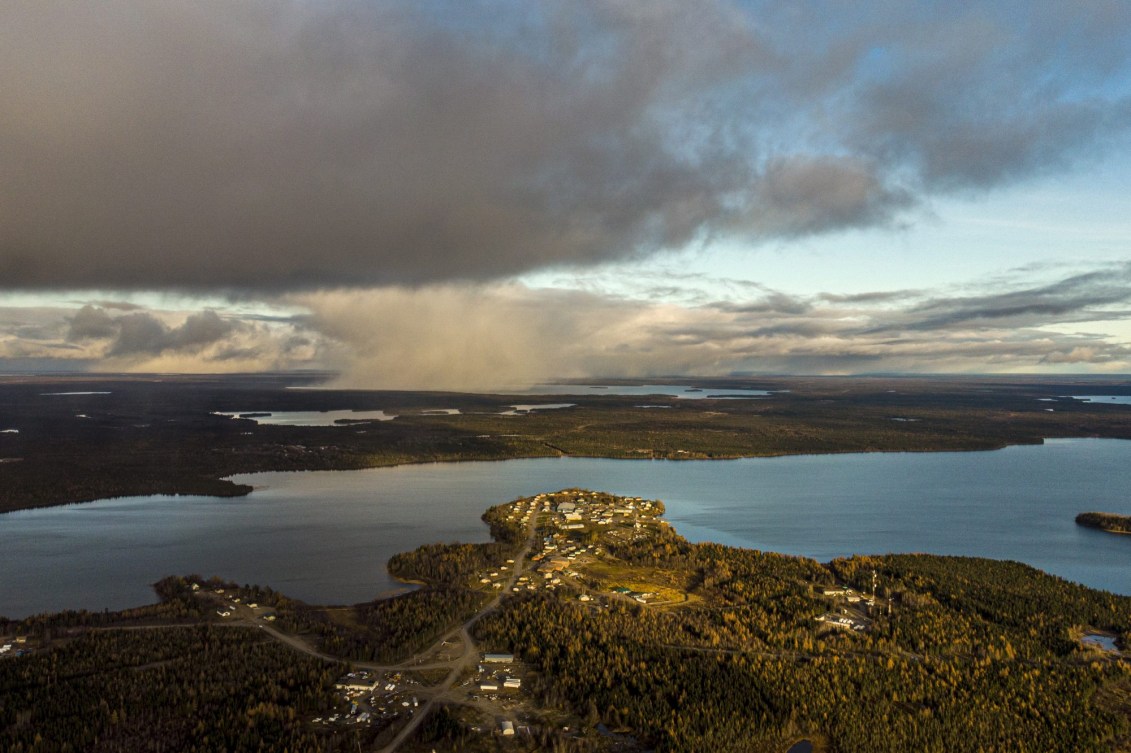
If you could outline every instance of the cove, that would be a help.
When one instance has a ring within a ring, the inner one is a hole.
[[[1077,526],[1073,517],[1084,509],[1131,514],[1131,441],[1069,438],[990,452],[811,455],[719,461],[656,461],[571,458],[412,465],[359,471],[268,473],[233,477],[256,488],[247,498],[137,497],[0,514],[0,551],[4,552],[0,592],[0,614],[12,618],[69,608],[116,609],[152,602],[151,583],[168,574],[218,575],[242,583],[259,583],[312,603],[352,603],[371,599],[400,586],[384,572],[390,555],[431,541],[487,541],[487,530],[478,518],[490,504],[573,486],[664,500],[668,520],[687,538],[812,557],[822,561],[856,553],[923,552],[1017,560],[1085,585],[1131,595],[1131,539]]]

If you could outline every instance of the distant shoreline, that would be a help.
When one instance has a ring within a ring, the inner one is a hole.
[[[1071,437],[1131,439],[1131,405],[1096,405],[1058,397],[1078,393],[1131,396],[1127,380],[1082,383],[1077,379],[784,378],[667,380],[679,394],[615,395],[616,380],[567,398],[576,407],[503,416],[517,403],[562,399],[554,393],[484,394],[416,391],[290,390],[306,377],[244,376],[222,378],[185,376],[153,378],[81,377],[0,381],[0,512],[154,494],[241,497],[253,489],[226,481],[232,476],[262,472],[349,470],[411,464],[567,456],[652,460],[705,460],[851,453],[984,451]],[[266,424],[216,414],[234,408],[243,416],[283,413],[382,412],[398,419],[327,426]],[[773,398],[740,400],[704,397],[736,390],[771,393]],[[704,390],[694,400],[687,390]]]

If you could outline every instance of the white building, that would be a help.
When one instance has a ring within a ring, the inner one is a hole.
[[[514,655],[511,653],[486,653],[483,657],[483,663],[512,663],[514,660]]]

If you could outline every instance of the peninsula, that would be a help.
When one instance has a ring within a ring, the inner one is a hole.
[[[1098,512],[1084,512],[1076,516],[1075,521],[1078,525],[1102,530],[1113,533],[1131,534],[1131,516],[1124,516],[1115,514]]]
[[[494,540],[488,544],[430,544],[394,558],[389,569],[421,586],[394,598],[349,606],[323,607],[297,602],[269,589],[196,576],[169,578],[158,584],[159,605],[116,613],[65,613],[0,623],[6,654],[0,657],[0,747],[11,750],[86,748],[96,740],[107,749],[184,749],[194,745],[231,750],[418,751],[811,751],[982,750],[1041,751],[1126,751],[1131,749],[1131,597],[1091,590],[1014,562],[925,555],[842,558],[825,564],[804,558],[687,541],[663,520],[662,502],[569,488],[497,505],[483,515]],[[1111,650],[1094,647],[1084,637],[1098,633],[1111,636]]]

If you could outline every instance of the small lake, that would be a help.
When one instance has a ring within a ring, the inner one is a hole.
[[[332,410],[326,411],[227,412],[215,412],[215,414],[232,418],[246,418],[263,425],[302,426],[348,426],[351,424],[342,422],[361,422],[386,421],[396,419],[396,415],[387,414],[380,410],[372,411]]]
[[[1081,642],[1085,644],[1097,647],[1104,651],[1111,652],[1118,652],[1115,636],[1099,634],[1087,634],[1082,637]]]
[[[725,398],[762,398],[772,396],[773,392],[762,390],[701,388],[691,385],[650,384],[646,385],[596,385],[574,384],[542,384],[530,388],[525,392],[538,395],[575,395],[664,396],[686,399]]]
[[[1072,395],[1072,399],[1092,404],[1123,405],[1131,405],[1131,396],[1125,395]]]
[[[126,498],[0,515],[0,614],[11,617],[66,608],[115,609],[152,602],[150,584],[168,574],[218,575],[242,583],[260,583],[313,603],[355,603],[398,588],[383,567],[391,554],[433,541],[487,541],[487,529],[478,519],[488,505],[562,488],[579,487],[664,500],[669,521],[687,538],[808,556],[823,561],[856,553],[925,552],[1018,560],[1086,585],[1131,595],[1131,538],[1077,526],[1073,519],[1081,510],[1131,514],[1131,441],[1070,439],[991,452],[839,454],[717,461],[631,461],[567,458],[415,465],[359,471],[254,474],[234,477],[257,488],[250,496],[232,499],[163,496]]]
[[[575,407],[574,403],[543,403],[541,404],[519,404],[510,406],[513,410],[501,412],[501,415],[522,415],[541,410],[557,410]]]

